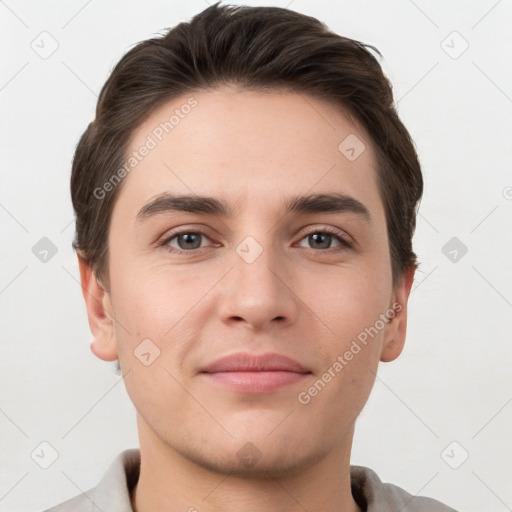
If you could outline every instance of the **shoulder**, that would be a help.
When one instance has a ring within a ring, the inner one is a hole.
[[[457,512],[456,510],[434,499],[426,497],[413,495],[401,488],[392,484],[382,482],[376,473],[372,470],[363,466],[357,466],[351,465],[350,469],[352,492],[355,500],[358,502],[365,512],[395,512],[399,510],[402,512]]]
[[[140,468],[140,453],[139,449],[128,449],[118,454],[101,479],[97,486],[85,492],[44,511],[45,512],[95,512],[99,510],[106,512],[116,512],[120,511],[125,512],[132,511],[130,500],[130,491],[138,480]]]
[[[92,512],[93,508],[92,509],[93,505],[90,498],[86,497],[94,493],[95,487],[85,493],[74,497],[62,503],[44,511],[45,512]]]

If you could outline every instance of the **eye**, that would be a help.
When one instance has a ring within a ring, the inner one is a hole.
[[[312,246],[311,248],[316,250],[321,249],[351,248],[352,244],[347,239],[340,231],[330,228],[325,227],[320,230],[311,231],[300,240],[304,240]],[[339,242],[337,246],[333,247],[331,246],[333,241]]]
[[[312,246],[308,247],[313,250],[343,250],[354,246],[348,239],[347,235],[336,229],[328,227],[324,227],[307,233],[300,239],[299,246],[305,247],[302,243],[304,240]],[[169,252],[176,254],[191,254],[208,246],[202,243],[206,240],[212,241],[202,230],[183,230],[173,232],[159,244],[167,248]]]
[[[203,238],[209,239],[205,233],[201,231],[179,231],[181,232],[176,232],[162,241],[160,245],[169,247],[169,252],[180,254],[193,252],[195,250],[203,248],[202,241]]]

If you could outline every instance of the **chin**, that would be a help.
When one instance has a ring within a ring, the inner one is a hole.
[[[172,446],[180,455],[208,471],[243,478],[254,478],[269,479],[290,476],[301,473],[312,465],[326,456],[331,449],[319,442],[317,446],[304,442],[304,436],[300,440],[296,439],[285,430],[278,435],[277,431],[270,433],[272,429],[264,429],[258,433],[253,431],[246,437],[237,436],[233,438],[216,439],[206,435],[201,436],[202,444],[190,437],[178,446]]]
[[[213,452],[209,453],[189,453],[189,459],[203,468],[213,472],[242,478],[259,479],[272,479],[290,476],[301,473],[317,460],[321,458],[320,454],[295,453],[285,456],[281,453],[271,453],[268,449],[263,451],[256,447],[253,443],[248,442],[239,449],[231,453],[231,456],[225,452],[221,454]]]

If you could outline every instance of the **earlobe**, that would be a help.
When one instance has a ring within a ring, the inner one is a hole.
[[[394,312],[387,325],[384,335],[380,360],[384,362],[390,362],[397,358],[403,350],[406,338],[407,316],[407,304],[412,285],[414,278],[415,268],[411,267],[405,271],[396,288],[390,308]]]
[[[91,344],[91,351],[99,358],[106,361],[113,361],[118,359],[117,347],[115,338],[113,316],[112,308],[109,294],[98,281],[95,274],[88,261],[83,255],[77,253],[80,272],[80,276],[83,296],[85,301],[90,329],[93,336],[93,340]]]

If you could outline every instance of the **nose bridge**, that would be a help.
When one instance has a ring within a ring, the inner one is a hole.
[[[286,266],[280,264],[282,255],[272,240],[272,234],[263,229],[260,236],[246,236],[235,248],[232,259],[232,270],[227,276],[228,282],[224,290],[223,305],[220,312],[225,322],[231,319],[243,320],[252,327],[261,327],[265,324],[274,321],[282,323],[288,323],[294,321],[296,316],[296,305],[292,293],[286,283]]]
[[[276,252],[270,237],[267,234],[267,239],[264,245],[259,243],[253,236],[246,237],[236,248],[236,257],[233,258],[235,275],[239,281],[239,286],[242,287],[248,286],[253,289],[261,288],[261,292],[267,294],[275,294],[280,286],[274,270],[277,261],[279,261],[279,256]]]

